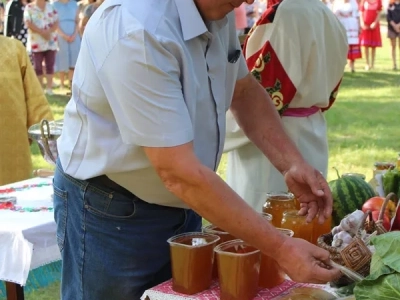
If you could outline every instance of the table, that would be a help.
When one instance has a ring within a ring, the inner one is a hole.
[[[146,291],[145,292],[140,300],[219,300],[219,288],[218,281],[213,281],[209,290],[193,295],[185,295],[177,293],[172,290],[172,280],[169,280]],[[260,290],[254,300],[277,300],[281,297],[287,295],[292,289],[300,287],[312,287],[322,289],[336,296],[334,290],[327,285],[307,284],[294,283],[293,281],[287,280],[279,286],[272,289],[266,289]]]
[[[6,281],[7,297],[8,300],[20,300],[24,299],[23,287],[28,277],[29,271],[61,259],[57,244],[56,233],[56,225],[54,220],[52,196],[53,192],[52,183],[52,178],[35,178],[28,180],[19,182],[0,187],[0,196],[17,196],[17,203],[14,210],[0,210],[0,280]]]

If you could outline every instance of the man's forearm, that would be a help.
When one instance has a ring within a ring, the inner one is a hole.
[[[238,83],[235,92],[231,107],[231,111],[235,117],[239,125],[247,136],[270,160],[277,169],[283,173],[289,169],[292,164],[303,160],[302,156],[284,130],[280,117],[268,94],[256,80],[250,75]]]
[[[173,193],[189,205],[194,210],[213,224],[229,232],[234,236],[243,240],[256,247],[266,254],[275,257],[278,249],[283,243],[285,238],[270,224],[268,220],[255,211],[249,206],[213,171],[199,164],[195,171],[191,172],[174,179],[172,185],[168,184],[169,180],[166,180],[167,185]]]
[[[180,146],[165,148],[144,148],[146,154],[156,170],[167,189],[183,201],[190,207],[203,217],[217,226],[229,232],[234,236],[243,240],[258,248],[263,252],[271,256],[276,256],[277,250],[287,238],[281,234],[260,214],[256,212],[239,197],[215,172],[203,165],[194,154],[192,142]]]

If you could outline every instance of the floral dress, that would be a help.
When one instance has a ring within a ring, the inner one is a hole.
[[[28,21],[31,22],[39,28],[44,29],[48,29],[58,20],[58,16],[56,11],[50,3],[46,3],[45,9],[41,10],[35,3],[30,3],[26,5],[24,13],[24,21]],[[32,31],[33,30],[28,30],[28,45],[30,45],[30,50],[33,52],[42,52],[50,50],[54,51],[58,49],[57,40],[57,34],[53,31],[49,40],[47,40],[39,34]]]

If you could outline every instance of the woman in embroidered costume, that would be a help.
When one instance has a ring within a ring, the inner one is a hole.
[[[349,66],[352,72],[354,72],[355,68],[354,64],[356,59],[362,58],[359,38],[360,28],[360,22],[358,5],[356,0],[335,0],[332,9],[346,30],[347,38],[349,46],[348,57],[347,55]]]
[[[244,51],[249,69],[270,95],[289,135],[297,146],[307,161],[326,176],[328,160],[328,148],[326,123],[323,112],[329,108],[335,99],[345,67],[348,48],[346,31],[335,16],[324,3],[318,0],[284,0],[269,7],[250,32],[244,47]],[[224,152],[228,152],[227,183],[256,210],[260,211],[265,201],[265,193],[273,191],[288,191],[284,178],[267,159],[245,136],[233,118],[232,114],[227,112],[227,135]]]
[[[1,93],[0,110],[0,139],[1,143],[0,152],[0,185],[16,182],[30,178],[32,174],[32,166],[30,148],[28,134],[28,128],[43,119],[53,120],[53,116],[51,110],[32,66],[25,48],[20,41],[6,37],[0,35],[0,67],[0,89]]]
[[[373,69],[375,60],[376,48],[382,46],[380,27],[379,19],[382,8],[382,4],[381,0],[361,0],[360,5],[360,10],[361,14],[360,19],[361,27],[362,29],[360,39],[361,46],[363,46],[365,50],[366,65],[365,69],[368,70]]]

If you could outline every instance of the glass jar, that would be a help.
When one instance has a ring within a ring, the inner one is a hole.
[[[394,168],[396,166],[392,163],[386,162],[375,162],[374,165],[373,176],[369,183],[377,194],[384,197],[385,195],[383,187],[382,176],[384,174],[389,170]]]
[[[395,167],[393,163],[387,162],[375,162],[374,165],[374,171],[386,171]]]
[[[320,224],[317,216],[313,221],[313,232],[312,243],[316,245],[317,245],[317,241],[320,236],[327,233],[331,232],[332,222],[332,218],[331,216],[322,224]]]
[[[272,288],[277,286],[281,284],[285,281],[285,273],[280,267],[278,263],[272,258],[262,253],[261,255],[260,268],[259,282],[259,286],[263,288]],[[276,229],[281,232],[281,233],[288,236],[293,237],[294,233],[290,230],[279,228]]]
[[[276,227],[280,227],[280,225],[284,211],[296,209],[294,200],[294,196],[292,193],[284,192],[270,192],[272,193],[267,193],[266,197],[266,201],[263,207],[263,212],[266,213],[271,214],[273,218],[271,223]]]
[[[283,213],[283,216],[281,220],[281,225],[278,227],[282,228],[292,230],[295,238],[301,238],[308,241],[312,243],[313,241],[313,222],[309,223],[308,224],[306,220],[307,216],[303,216],[299,215],[297,210],[290,210]]]
[[[273,218],[273,216],[271,214],[262,212],[261,215],[262,217],[266,219],[270,222],[272,222]]]

